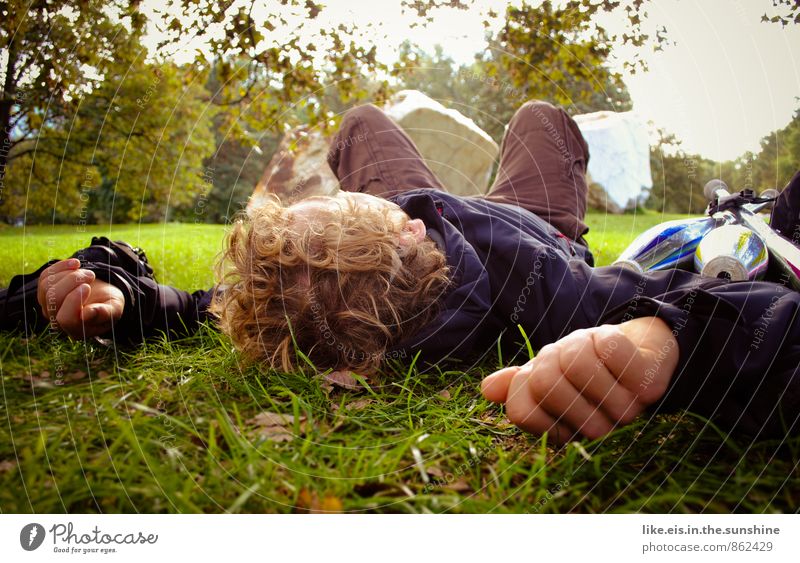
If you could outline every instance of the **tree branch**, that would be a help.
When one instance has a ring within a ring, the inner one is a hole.
[[[13,155],[13,160],[29,154],[36,153],[41,153],[59,159],[59,161],[66,161],[72,163],[88,166],[98,166],[97,162],[83,160],[63,154],[59,154],[42,147],[42,146],[38,144],[28,149],[25,149]]]

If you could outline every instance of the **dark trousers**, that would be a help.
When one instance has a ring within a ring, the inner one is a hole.
[[[772,210],[770,223],[771,227],[779,232],[785,237],[791,240],[796,246],[800,246],[800,171],[798,171],[781,192]]]
[[[529,101],[520,108],[509,123],[502,142],[499,166],[494,183],[484,198],[491,201],[519,206],[540,216],[568,237],[583,244],[582,235],[588,231],[584,221],[587,197],[586,168],[589,156],[588,147],[575,122],[561,109],[541,101]],[[362,192],[383,197],[391,197],[407,190],[422,188],[445,189],[425,163],[414,143],[399,126],[374,105],[364,105],[349,110],[345,115],[328,155],[328,163],[339,180],[342,190]]]

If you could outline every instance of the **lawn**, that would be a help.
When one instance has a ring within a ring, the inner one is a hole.
[[[136,349],[112,349],[96,343],[73,342],[47,333],[28,339],[0,334],[0,512],[305,512],[309,511],[440,512],[796,512],[800,507],[800,495],[795,484],[800,476],[800,440],[756,442],[729,437],[701,418],[686,412],[641,420],[601,440],[577,442],[557,451],[540,439],[522,434],[504,420],[502,410],[479,397],[480,377],[498,366],[497,357],[470,371],[419,371],[412,365],[390,365],[381,384],[358,392],[331,387],[308,373],[285,374],[243,366],[225,338],[209,328],[179,342],[155,341]],[[212,283],[211,262],[221,246],[223,226],[170,224],[114,227],[109,236],[144,247],[160,281],[186,289],[208,288]],[[66,256],[88,243],[90,234],[109,234],[109,229],[89,228],[83,234],[65,226],[0,230],[0,285],[5,286],[13,274],[33,270],[49,258]],[[675,218],[653,214],[614,216],[595,214],[587,218],[593,232],[588,237],[600,265],[609,263],[635,234],[660,221]],[[57,374],[63,377],[64,385],[53,385]]]

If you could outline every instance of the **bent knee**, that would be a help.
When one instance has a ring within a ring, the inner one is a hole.
[[[561,115],[562,109],[548,102],[535,99],[533,99],[526,102],[522,105],[514,116],[516,120],[529,120],[538,118],[539,122],[543,119],[549,119],[551,122]]]
[[[385,117],[384,111],[373,104],[368,103],[353,107],[346,111],[342,120],[342,126],[350,122],[354,122],[358,119],[364,119],[368,120]]]

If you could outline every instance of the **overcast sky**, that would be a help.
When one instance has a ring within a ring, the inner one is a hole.
[[[634,103],[634,110],[653,123],[674,133],[683,140],[685,150],[718,160],[731,159],[748,150],[758,150],[758,141],[770,132],[786,126],[800,102],[800,27],[760,22],[761,15],[771,8],[771,0],[651,0],[648,8],[651,22],[666,26],[671,40],[675,42],[662,52],[644,54],[651,71],[632,75],[622,71]],[[322,16],[333,21],[355,22],[365,27],[369,22],[381,31],[374,35],[382,60],[394,61],[399,44],[408,39],[431,51],[437,43],[458,62],[467,62],[485,45],[484,10],[490,7],[501,14],[508,2],[495,0],[476,0],[473,9],[465,11],[447,9],[433,12],[434,21],[425,28],[408,29],[415,16],[401,13],[398,0],[329,0]],[[610,31],[622,30],[623,23],[618,17],[602,20]]]

